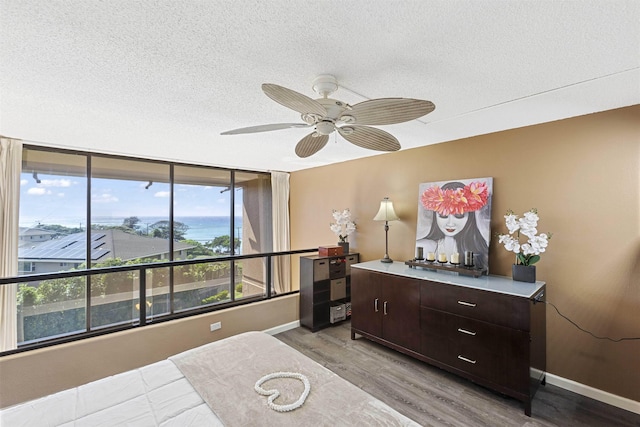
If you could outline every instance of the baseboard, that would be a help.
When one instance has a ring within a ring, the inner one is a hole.
[[[300,321],[298,320],[299,321],[294,321],[289,323],[280,325],[263,331],[264,332],[268,334],[273,335],[289,330],[294,329],[300,326]]]
[[[547,383],[570,391],[602,402],[640,415],[640,402],[639,402],[610,393],[561,377],[547,373],[546,378]]]

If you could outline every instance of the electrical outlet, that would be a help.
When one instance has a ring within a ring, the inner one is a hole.
[[[210,331],[212,332],[221,329],[221,322],[217,322],[210,324]]]

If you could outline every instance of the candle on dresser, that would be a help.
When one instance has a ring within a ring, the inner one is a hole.
[[[465,251],[465,265],[468,266],[473,266],[473,258],[474,256],[472,251]]]
[[[435,253],[433,252],[428,252],[427,255],[427,260],[430,261],[435,261],[436,257],[435,259]]]
[[[459,264],[459,253],[452,253],[451,255],[450,262],[453,264]]]
[[[447,262],[447,258],[446,254],[441,252],[441,253],[438,254],[438,261],[441,262]]]
[[[422,260],[423,258],[423,247],[417,247],[416,250],[416,259],[418,260]]]

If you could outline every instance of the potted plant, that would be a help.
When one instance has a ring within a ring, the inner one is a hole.
[[[332,214],[335,222],[330,224],[330,228],[332,232],[338,236],[338,245],[343,247],[343,254],[349,254],[349,244],[347,240],[349,235],[353,233],[356,229],[356,224],[351,219],[351,213],[349,209],[345,209],[341,211],[333,209]]]
[[[520,217],[509,209],[504,217],[509,234],[499,234],[499,243],[502,243],[507,250],[516,253],[516,261],[512,267],[512,276],[514,280],[529,282],[536,282],[536,274],[535,265],[540,259],[540,254],[544,252],[553,233],[544,233],[538,234],[537,225],[539,219],[537,209],[533,208]],[[520,243],[520,235],[522,234],[528,238],[526,243]]]

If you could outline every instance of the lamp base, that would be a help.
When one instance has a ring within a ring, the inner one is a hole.
[[[388,257],[386,257],[380,260],[380,261],[384,263],[393,263],[393,260]]]

